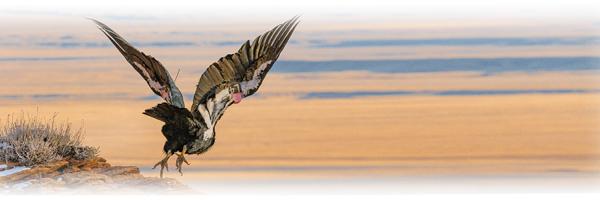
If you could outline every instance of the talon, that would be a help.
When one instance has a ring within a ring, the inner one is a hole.
[[[188,165],[190,165],[190,164],[184,156],[187,151],[187,147],[185,145],[180,153],[176,153],[177,157],[176,164],[177,169],[180,174],[183,175],[182,170],[182,165],[184,162]]]
[[[168,159],[174,154],[169,150],[167,153],[167,154],[162,160],[155,164],[153,168],[151,169],[155,169],[159,164],[161,166],[160,173],[160,178],[163,178],[163,170],[166,168],[168,172]]]

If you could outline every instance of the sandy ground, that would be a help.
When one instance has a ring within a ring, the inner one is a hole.
[[[596,90],[599,81],[595,72],[576,72],[505,73],[483,76],[473,72],[386,74],[358,72],[303,74],[270,74],[258,95],[246,99],[241,104],[230,107],[217,126],[217,143],[210,152],[200,156],[191,156],[193,169],[217,172],[222,169],[233,171],[291,171],[287,167],[317,167],[311,171],[358,171],[387,174],[452,174],[534,172],[597,172],[600,147],[599,142],[600,93],[449,96],[391,96],[327,99],[299,99],[298,94],[315,91],[453,90],[540,89],[575,89]],[[52,84],[20,81],[11,77],[4,81],[16,80],[15,86],[1,91],[2,95],[57,94],[76,95],[89,94],[89,97],[0,99],[0,109],[4,114],[25,112],[51,116],[57,112],[60,119],[68,119],[76,125],[83,124],[87,131],[86,142],[101,147],[101,154],[116,165],[137,165],[143,168],[148,167],[160,158],[164,139],[160,132],[161,123],[140,113],[144,110],[157,104],[159,100],[140,100],[140,96],[151,96],[150,92],[136,73],[125,66],[117,72],[109,71],[98,74],[96,79],[90,76],[94,72],[83,72],[78,77],[47,78]],[[177,80],[183,91],[194,91],[190,87],[195,79],[188,75]],[[41,74],[27,74],[25,69],[12,68],[16,72],[39,79]],[[116,93],[125,93],[124,97],[102,96],[102,94]],[[111,79],[111,84],[100,84]]]
[[[554,188],[590,191],[599,181],[598,94],[559,94],[553,95],[522,95],[447,97],[427,96],[403,97],[374,97],[327,100],[299,100],[289,97],[255,98],[231,108],[218,125],[216,145],[208,153],[198,156],[189,156],[192,165],[185,168],[183,178],[174,172],[168,174],[201,191],[219,194],[225,184],[237,192],[244,193],[281,188],[280,192],[287,194],[301,188],[318,193],[328,193],[337,191],[312,186],[315,180],[323,183],[328,188],[374,188],[363,192],[392,193],[402,191],[436,191],[449,185],[457,191],[470,192],[486,191],[497,192],[504,186],[515,186],[513,191],[548,191]],[[136,165],[142,167],[142,173],[148,176],[158,176],[157,170],[149,169],[161,156],[161,150],[164,139],[159,133],[161,123],[140,114],[143,109],[152,105],[154,101],[84,101],[80,102],[50,102],[39,105],[20,103],[2,107],[3,111],[18,113],[22,110],[47,114],[58,111],[60,118],[69,119],[77,124],[83,118],[87,132],[86,143],[101,147],[101,154],[119,165]],[[476,190],[472,187],[483,187]]]
[[[289,171],[285,167],[314,167],[335,171],[339,168],[356,167],[387,173],[414,174],[447,173],[453,174],[474,173],[548,172],[557,171],[589,172],[598,170],[598,94],[563,94],[559,95],[522,95],[447,97],[427,96],[405,97],[375,97],[327,100],[298,100],[286,97],[250,99],[229,109],[217,127],[217,143],[212,150],[202,156],[191,156],[193,167],[210,170],[251,167],[267,170],[271,167],[283,167],[272,171]],[[143,109],[152,106],[154,101],[84,101],[80,102],[50,102],[39,105],[19,103],[2,107],[3,111],[17,113],[23,110],[30,112],[37,110],[43,114],[59,113],[60,118],[69,118],[77,124],[83,118],[87,134],[86,140],[89,144],[101,147],[102,154],[116,164],[131,164],[149,166],[161,156],[163,138],[159,131],[162,124],[140,114]]]

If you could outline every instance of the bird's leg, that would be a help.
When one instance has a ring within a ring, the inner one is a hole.
[[[161,166],[160,173],[160,178],[163,178],[163,170],[166,168],[168,172],[168,162],[167,162],[169,159],[173,154],[171,151],[172,150],[169,150],[166,155],[162,160],[155,164],[153,168],[151,169],[155,169],[159,164]]]
[[[176,161],[176,166],[178,171],[182,176],[183,174],[181,170],[182,170],[182,165],[184,162],[188,165],[190,165],[190,164],[186,159],[184,156],[187,151],[187,146],[184,146],[182,151],[180,153],[176,153],[176,154],[178,157]]]

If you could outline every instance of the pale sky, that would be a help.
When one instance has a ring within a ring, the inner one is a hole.
[[[598,23],[600,3],[596,1],[576,0],[553,0],[548,1],[538,0],[520,1],[516,0],[492,1],[461,0],[457,1],[426,0],[416,1],[373,1],[339,0],[278,1],[274,0],[261,0],[245,1],[241,0],[219,1],[123,1],[116,0],[96,1],[86,1],[64,0],[52,1],[34,0],[32,1],[16,1],[4,2],[0,9],[4,16],[17,15],[51,15],[74,16],[109,17],[124,19],[146,19],[159,18],[167,20],[175,19],[179,20],[219,19],[218,22],[239,20],[238,17],[255,20],[279,18],[299,14],[303,15],[303,19],[312,20],[317,19],[324,22],[337,22],[360,23],[360,19],[371,22],[375,19],[385,22],[408,21],[420,22],[427,21],[435,21],[439,22],[467,20],[482,23],[493,21],[504,23],[514,23],[518,21],[562,21],[566,22],[583,21]]]

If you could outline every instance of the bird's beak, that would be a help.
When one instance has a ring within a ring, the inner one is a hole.
[[[232,94],[233,100],[233,102],[236,104],[241,102],[243,98],[243,94],[240,92],[236,92],[238,93],[234,93]]]

